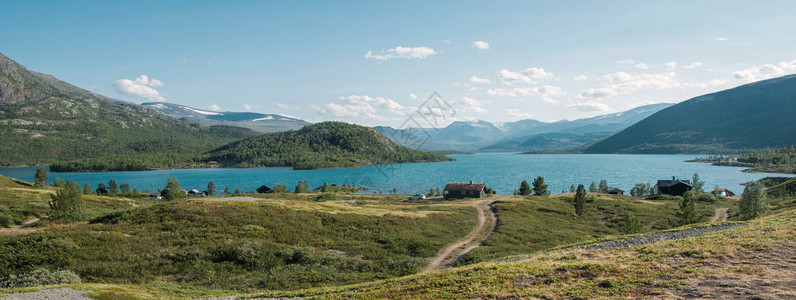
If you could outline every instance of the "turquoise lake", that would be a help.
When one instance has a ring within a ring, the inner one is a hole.
[[[167,174],[177,178],[183,188],[204,190],[208,182],[213,181],[218,192],[229,186],[233,192],[237,188],[249,192],[264,184],[271,187],[279,182],[285,184],[292,190],[298,181],[307,179],[312,189],[326,182],[333,184],[351,184],[368,188],[370,192],[390,193],[394,187],[400,193],[425,193],[432,187],[442,189],[447,182],[463,182],[467,181],[484,182],[501,194],[510,194],[524,180],[530,181],[537,176],[543,176],[551,193],[558,193],[569,188],[570,184],[583,184],[587,187],[593,181],[607,180],[610,186],[628,191],[637,183],[654,183],[659,179],[669,179],[673,176],[684,179],[690,179],[694,173],[699,173],[707,191],[717,186],[740,193],[744,188],[739,184],[769,176],[794,176],[786,175],[743,173],[742,168],[713,166],[709,164],[684,162],[695,157],[694,155],[632,155],[550,154],[528,155],[509,153],[482,153],[463,155],[450,155],[457,161],[445,162],[379,165],[357,168],[318,170],[293,170],[289,168],[261,168],[239,169],[226,168],[166,170],[125,172],[50,173],[50,182],[57,177],[65,180],[70,179],[82,184],[88,182],[95,187],[99,183],[114,179],[120,184],[127,183],[141,191],[154,191],[165,186]],[[36,168],[0,168],[0,174],[25,180],[31,181]]]

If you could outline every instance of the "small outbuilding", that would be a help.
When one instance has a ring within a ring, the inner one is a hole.
[[[612,188],[605,192],[608,194],[619,195],[623,195],[624,193],[624,191],[620,189],[616,188]]]
[[[675,196],[683,196],[687,192],[693,189],[693,186],[689,180],[682,180],[672,177],[672,180],[658,180],[656,186],[659,194],[665,194]]]
[[[452,199],[475,198],[482,198],[486,196],[486,187],[485,183],[473,183],[471,180],[470,182],[456,183],[447,183],[443,191],[444,199]]]
[[[258,193],[262,194],[271,192],[272,189],[264,185],[263,185],[256,189],[257,193]]]

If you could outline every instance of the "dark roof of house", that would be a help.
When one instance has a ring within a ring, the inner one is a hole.
[[[616,192],[621,192],[623,193],[624,191],[620,189],[616,188],[612,188],[608,190],[607,193]]]
[[[479,192],[485,189],[486,185],[483,183],[472,183],[465,182],[461,183],[447,183],[444,189],[448,191],[460,191]]]
[[[673,180],[658,180],[656,185],[660,187],[663,186],[671,187],[679,183],[682,183],[688,186],[692,187],[692,185],[689,180],[683,180],[675,179]]]

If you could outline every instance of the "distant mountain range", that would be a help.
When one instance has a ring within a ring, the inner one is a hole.
[[[31,71],[0,53],[0,166],[32,165],[47,164],[57,161],[103,156],[145,153],[192,153],[211,149],[230,142],[254,135],[252,130],[237,127],[192,125],[167,116],[146,107],[105,97],[61,81],[52,76]]]
[[[513,152],[532,151],[557,151],[576,148],[609,136],[673,104],[663,103],[643,106],[622,112],[569,121],[565,120],[553,122],[546,122],[530,119],[505,123],[499,126],[486,121],[476,121],[472,122],[458,121],[440,129],[422,128],[396,129],[385,126],[376,127],[387,136],[409,147],[417,147],[420,143],[419,149],[429,151],[440,151],[453,150],[471,152],[490,152],[509,151]]]
[[[172,103],[162,102],[141,103],[141,105],[158,111],[167,115],[189,123],[207,125],[227,125],[248,128],[262,133],[283,131],[299,129],[312,123],[303,120],[286,116],[274,114],[265,114],[249,112],[220,112],[198,109],[187,106]]]
[[[728,153],[745,152],[756,149],[788,146],[796,144],[796,78],[796,74],[757,82],[718,92],[693,98],[662,110],[608,138],[587,147],[583,152],[590,153]]]

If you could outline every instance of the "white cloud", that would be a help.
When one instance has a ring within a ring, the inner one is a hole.
[[[418,96],[417,95],[413,93],[409,93],[409,97],[414,100],[417,100],[418,98]]]
[[[397,116],[403,116],[413,108],[406,107],[391,99],[380,97],[373,97],[365,95],[351,95],[338,97],[341,103],[326,103],[320,107],[316,106],[312,107],[322,114],[329,114],[334,116],[343,118],[348,117],[352,117],[365,118],[375,120],[387,120],[390,119],[382,116],[387,113]]]
[[[684,66],[684,68],[688,69],[692,69],[697,68],[703,65],[702,64],[701,62],[694,62],[694,63],[687,65]]]
[[[373,53],[373,51],[368,51],[364,57],[378,60],[389,60],[394,58],[413,59],[424,59],[430,56],[435,55],[440,53],[435,50],[428,47],[406,47],[399,46],[381,51],[378,53]]]
[[[781,62],[775,65],[771,64],[767,64],[733,72],[733,78],[745,80],[750,82],[767,79],[783,75],[789,71],[793,71],[796,70],[796,60],[789,62]]]
[[[635,64],[635,60],[633,59],[622,59],[615,62],[618,64]]]
[[[607,86],[596,88],[591,88],[579,94],[579,99],[596,99],[608,97],[621,94],[627,94],[639,89],[650,88],[665,89],[682,88],[707,87],[708,83],[690,82],[679,79],[675,72],[668,71],[663,73],[654,73],[633,75],[625,72],[619,72],[603,75],[602,79],[612,83]]]
[[[573,78],[576,81],[583,81],[588,80],[588,76],[582,75],[580,75]]]
[[[709,85],[714,86],[722,85],[722,84],[726,83],[726,80],[718,79],[713,79],[708,82]]]
[[[665,63],[666,69],[668,71],[674,70],[677,66],[677,62],[673,62],[675,61],[671,62]]]
[[[648,64],[644,63],[638,63],[640,64],[636,64],[635,67],[636,68],[641,69],[645,69],[643,70],[649,69],[649,68]]]
[[[476,48],[481,50],[490,49],[488,42],[484,41],[475,41],[473,44]]]
[[[473,83],[491,83],[491,80],[487,78],[480,78],[476,76],[471,76],[469,79],[470,82]]]
[[[484,109],[480,101],[473,98],[464,97],[460,99],[452,102],[451,105],[454,106],[457,111],[470,111],[478,113],[487,113],[489,110]]]
[[[524,113],[522,112],[518,109],[505,109],[505,113],[509,116],[516,118],[524,119],[533,118],[534,116],[533,114],[529,113]]]
[[[244,107],[246,111],[251,111],[252,107],[251,105],[247,104],[243,104],[243,108]]]
[[[728,40],[726,37],[718,37],[714,39],[715,41],[724,42]]]
[[[163,83],[159,80],[152,78],[150,78],[146,75],[141,75],[134,80],[124,79],[115,80],[114,88],[118,93],[157,101],[165,101],[165,99],[158,90],[153,87],[163,86]]]
[[[553,98],[566,94],[560,87],[551,85],[545,85],[543,86],[521,88],[505,89],[499,88],[486,90],[488,95],[498,97],[511,97],[538,96],[544,101],[552,104],[556,104],[559,102]]]
[[[510,84],[514,82],[518,82],[531,83],[535,81],[552,77],[554,75],[550,72],[546,72],[543,68],[532,67],[521,71],[515,72],[504,69],[498,71],[499,78],[501,79],[504,84]]]
[[[275,103],[276,106],[282,109],[287,109],[291,108],[291,106],[283,103]]]
[[[605,111],[609,110],[609,106],[603,103],[587,101],[587,102],[576,103],[568,105],[568,107],[571,107],[579,111],[591,112],[600,111],[604,112]]]
[[[215,111],[221,111],[221,108],[217,105],[214,104],[209,106],[209,109]]]

